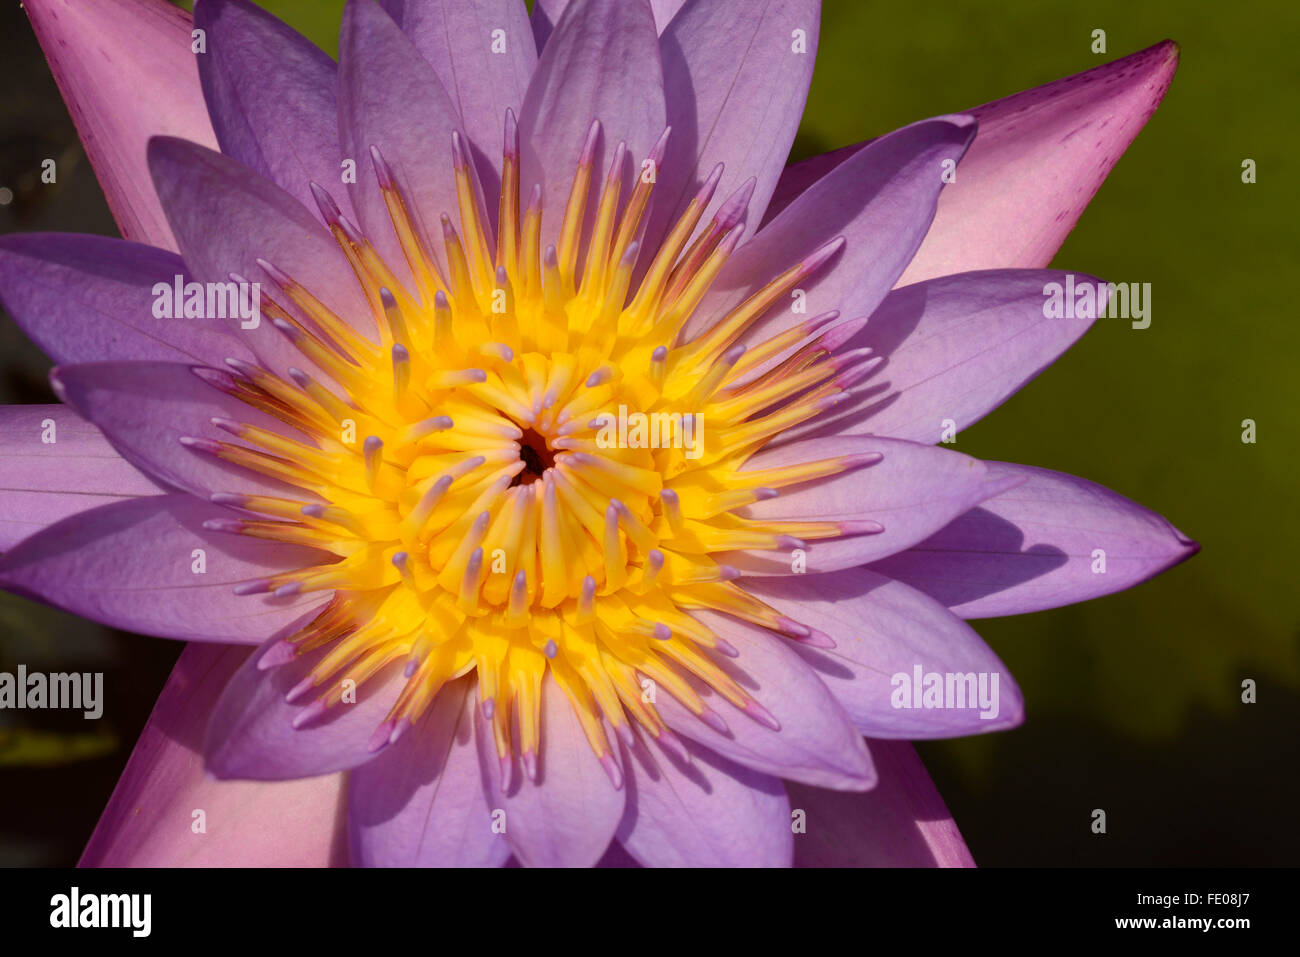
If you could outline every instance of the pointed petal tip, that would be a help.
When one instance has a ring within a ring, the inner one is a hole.
[[[154,135],[149,137],[146,143],[146,160],[151,169],[155,161],[171,157],[183,152],[187,146],[191,147],[196,145],[177,137],[166,135]]]
[[[833,790],[860,793],[874,790],[879,785],[879,776],[873,763],[868,759],[864,768],[852,773],[842,772]]]
[[[973,111],[961,113],[945,114],[934,117],[934,119],[946,121],[960,129],[965,130],[969,130],[973,135],[977,130],[979,120]]]
[[[1166,519],[1166,524],[1175,544],[1169,563],[1162,570],[1167,570],[1195,556],[1200,552],[1202,547],[1200,542],[1188,536]]]

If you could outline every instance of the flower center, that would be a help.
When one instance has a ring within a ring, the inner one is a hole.
[[[622,203],[623,145],[617,147],[589,232],[582,229],[599,125],[589,133],[556,245],[540,249],[540,187],[520,213],[518,147],[510,117],[494,252],[461,138],[452,138],[462,236],[444,215],[442,265],[420,237],[395,178],[376,149],[371,156],[415,288],[409,290],[320,187],[314,187],[321,210],[371,304],[379,341],[363,336],[272,263],[260,263],[279,290],[262,308],[305,359],[286,379],[248,363],[230,359],[231,374],[204,370],[203,378],[284,423],[282,429],[215,420],[242,442],[185,442],[283,483],[284,496],[222,494],[214,499],[256,516],[212,522],[214,528],[317,548],[321,562],[239,586],[241,594],[333,591],[320,615],[266,653],[267,666],[310,654],[312,671],[289,698],[310,701],[295,723],[307,723],[341,701],[345,680],[360,683],[402,666],[402,690],[372,741],[376,749],[394,741],[426,710],[446,682],[476,670],[483,718],[491,722],[505,775],[516,749],[535,775],[542,677],[551,672],[616,786],[622,777],[603,723],[630,742],[632,722],[670,747],[679,746],[655,708],[651,686],[672,695],[713,728],[726,727],[696,691],[700,682],[774,731],[779,723],[713,660],[737,652],[689,613],[702,608],[726,613],[797,641],[828,642],[825,636],[782,616],[732,583],[738,573],[716,557],[731,550],[792,548],[849,531],[834,522],[765,522],[745,517],[744,508],[789,486],[864,464],[846,457],[759,471],[742,467],[772,437],[828,408],[861,376],[866,356],[832,360],[836,313],[800,323],[749,349],[737,344],[745,329],[839,249],[839,240],[781,274],[695,339],[681,332],[738,240],[750,183],[697,230],[722,172],[716,169],[653,256],[637,243],[654,179],[643,176]],[[657,169],[666,139],[661,138],[646,163]],[[631,288],[636,263],[648,262],[642,281]]]
[[[534,430],[530,428],[525,429],[520,440],[520,458],[526,468],[512,480],[512,486],[534,482],[541,478],[546,471],[555,465],[555,454],[546,438]]]

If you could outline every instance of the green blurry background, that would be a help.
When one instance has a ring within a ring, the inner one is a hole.
[[[1170,37],[1182,44],[1182,66],[1162,107],[1111,175],[1058,256],[1058,264],[1120,281],[1153,283],[1152,327],[1135,332],[1124,321],[1100,322],[1066,357],[988,419],[961,434],[958,449],[977,456],[1031,463],[1087,476],[1150,506],[1203,545],[1201,554],[1166,575],[1128,592],[1056,611],[975,623],[1018,678],[1027,703],[1026,725],[1010,733],[920,745],[920,750],[980,864],[1299,864],[1297,725],[1300,718],[1300,615],[1295,578],[1297,427],[1296,173],[1300,19],[1294,2],[1102,2],[894,3],[825,0],[818,65],[794,159],[869,138],[924,116],[960,110],[1094,66]],[[96,725],[54,713],[0,713],[0,865],[74,863],[177,654],[174,643],[118,633],[0,594],[0,669],[105,670],[107,712]],[[0,211],[0,231],[53,229],[115,234],[114,226],[26,20],[11,0],[0,9],[0,184],[16,194]],[[46,359],[6,321],[0,323],[0,401],[50,402]],[[334,53],[342,0],[264,0],[264,5]],[[36,186],[33,173],[44,156],[62,157],[58,188]],[[1094,836],[1088,827],[1094,807],[1107,810],[1109,834]],[[1240,422],[1257,421],[1258,444],[1242,444]],[[1091,31],[1107,30],[1108,53],[1091,53]],[[1240,702],[1245,677],[1258,683],[1258,704]],[[1259,164],[1256,185],[1239,179],[1245,157]]]

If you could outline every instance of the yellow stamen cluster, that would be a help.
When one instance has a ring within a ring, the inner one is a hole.
[[[216,498],[259,517],[215,523],[225,530],[319,548],[337,559],[241,586],[243,592],[334,592],[321,614],[278,647],[277,657],[324,651],[294,697],[313,696],[312,716],[340,701],[344,678],[360,683],[405,661],[405,684],[373,743],[380,748],[417,719],[446,683],[472,670],[503,761],[518,747],[531,774],[539,744],[540,688],[548,669],[571,702],[587,737],[617,785],[620,778],[602,722],[627,739],[632,721],[666,744],[674,740],[644,690],[647,679],[715,727],[722,723],[686,680],[690,675],[772,728],[777,722],[707,654],[736,652],[690,614],[699,608],[725,612],[800,641],[812,634],[735,585],[736,572],[713,557],[730,550],[792,548],[846,531],[837,523],[761,522],[736,513],[784,487],[834,474],[855,464],[842,458],[759,472],[741,467],[768,440],[831,405],[847,388],[845,371],[820,336],[834,315],[801,323],[748,350],[736,344],[746,329],[839,248],[835,242],[773,279],[697,338],[683,343],[681,331],[738,241],[750,183],[698,229],[722,171],[715,169],[657,251],[637,244],[665,140],[655,147],[625,202],[620,185],[626,150],[617,147],[590,229],[584,229],[598,126],[593,125],[554,247],[541,248],[540,189],[521,212],[517,144],[510,119],[494,248],[464,143],[452,141],[460,231],[444,215],[441,264],[427,244],[380,153],[371,151],[411,282],[403,283],[321,189],[317,200],[371,307],[378,336],[364,336],[272,263],[260,263],[277,287],[262,309],[318,372],[292,371],[286,379],[247,363],[234,363],[227,390],[293,427],[294,434],[219,419],[242,442],[209,443],[208,451],[301,490],[302,496],[224,495]],[[659,426],[658,442],[612,424],[638,415]],[[636,264],[649,264],[633,289]]]

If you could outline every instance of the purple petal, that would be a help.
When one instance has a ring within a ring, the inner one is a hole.
[[[355,682],[355,701],[342,701],[329,708],[321,717],[310,717],[314,697],[309,693],[289,704],[285,696],[307,677],[312,668],[333,649],[328,646],[302,653],[287,663],[264,670],[258,664],[268,649],[283,639],[274,635],[243,663],[222,692],[207,726],[203,747],[207,770],[220,779],[286,780],[354,769],[383,753],[371,747],[373,736],[391,709],[405,683],[400,662],[394,662],[366,680]],[[347,679],[346,669],[336,678]]]
[[[177,136],[216,148],[216,141],[204,104],[191,43],[192,22],[189,14],[162,0],[101,0],[91,3],[77,3],[66,0],[29,0],[23,4],[41,44],[123,237],[173,250],[178,248],[153,188],[146,163],[146,143],[155,135]]]
[[[99,362],[58,367],[51,372],[51,382],[58,396],[101,429],[122,457],[157,481],[205,498],[214,492],[234,491],[303,498],[304,491],[224,460],[208,451],[181,444],[182,437],[231,442],[234,437],[210,422],[214,416],[258,426],[301,441],[304,437],[273,418],[199,378],[199,373],[220,380],[226,373],[168,362]]]
[[[542,682],[540,738],[537,782],[526,777],[516,741],[512,758],[511,787],[503,793],[501,772],[491,729],[480,717],[475,732],[484,791],[492,811],[504,810],[505,838],[521,864],[531,867],[587,867],[595,864],[605,852],[624,813],[625,789],[615,790],[587,740],[565,694],[549,675]]]
[[[99,236],[44,233],[0,236],[0,298],[24,332],[58,364],[119,359],[219,362],[226,357],[253,358],[242,340],[218,320],[155,317],[155,284],[162,283],[172,290],[176,275],[190,281],[181,257],[158,248]]]
[[[442,690],[425,716],[394,745],[351,773],[348,794],[348,817],[352,866],[455,867],[502,866],[510,854],[509,845],[496,833],[482,787],[473,736],[475,700],[472,681],[463,679]]]
[[[383,0],[383,5],[434,70],[460,115],[460,125],[470,138],[485,196],[499,195],[502,154],[502,131],[507,108],[517,116],[538,58],[524,0]]]
[[[543,49],[570,0],[536,0],[532,17],[532,28],[538,52]],[[657,33],[662,34],[680,9],[684,6],[687,0],[649,0],[656,27]]]
[[[782,639],[752,625],[707,611],[696,611],[694,616],[741,652],[736,659],[718,659],[715,663],[761,704],[781,726],[775,731],[741,711],[692,676],[686,677],[708,706],[721,715],[729,730],[725,735],[704,723],[662,688],[654,705],[672,730],[746,767],[780,777],[830,787],[863,790],[874,786],[875,774],[869,754],[851,720],[813,670]]]
[[[932,444],[941,441],[946,430],[960,431],[1002,404],[1076,342],[1091,325],[1094,317],[1046,318],[1047,285],[1100,288],[1104,305],[1106,284],[1090,276],[1043,270],[995,270],[957,274],[904,287],[891,292],[863,328],[840,348],[845,351],[867,347],[888,359],[868,385],[800,432],[812,435],[878,434]]]
[[[149,147],[150,169],[186,264],[199,282],[228,282],[232,273],[261,284],[266,292],[276,288],[256,260],[263,259],[289,275],[342,319],[373,339],[376,335],[371,313],[344,255],[326,228],[292,196],[236,161],[200,146],[170,138],[154,138]],[[261,317],[257,327],[239,331],[252,350],[279,371],[291,366],[303,368],[307,360],[274,329],[267,317]],[[275,297],[285,305],[285,296]]]
[[[319,867],[345,864],[343,817],[340,811],[344,776],[335,775],[276,782],[219,781],[203,771],[200,745],[208,719],[224,687],[253,650],[247,647],[193,644],[184,649],[156,704],[81,859],[82,867]]]
[[[23,539],[69,516],[123,499],[159,494],[164,490],[122,458],[97,429],[65,405],[0,406],[0,551],[8,550]]]
[[[339,104],[340,140],[345,157],[356,160],[357,180],[349,188],[364,232],[399,278],[409,276],[377,179],[370,148],[377,147],[394,176],[413,215],[417,218],[426,247],[443,265],[442,244],[427,241],[437,230],[441,214],[456,215],[457,206],[452,154],[452,134],[461,124],[460,115],[436,73],[412,42],[374,0],[348,0],[340,33]],[[497,137],[503,125],[495,126]],[[501,140],[494,140],[499,151]]]
[[[788,785],[791,807],[806,813],[806,833],[795,837],[795,865],[799,867],[971,867],[975,865],[955,823],[911,745],[904,741],[871,741],[871,748],[880,772],[880,782],[874,790],[861,794],[827,790],[794,783]]]
[[[313,613],[326,596],[320,593],[285,598],[234,595],[234,585],[275,572],[321,562],[322,554],[313,550],[204,529],[203,522],[230,512],[185,495],[159,495],[123,500],[66,518],[30,537],[0,558],[1,587],[111,626],[159,637],[254,644]]]
[[[309,185],[314,181],[331,187],[341,184],[336,98],[337,70],[334,60],[296,31],[247,0],[196,0],[194,26],[207,32],[207,53],[198,56],[201,83],[221,151],[282,188],[309,209],[316,208]]]
[[[704,747],[687,741],[684,745],[693,757],[689,765],[668,753],[646,734],[634,750],[622,749],[628,792],[627,809],[617,835],[618,841],[644,867],[785,867],[791,865],[793,837],[789,804],[781,780],[732,763]]]
[[[741,472],[780,467],[844,456],[880,454],[882,460],[821,479],[781,489],[778,496],[738,510],[737,515],[762,521],[875,522],[884,531],[851,532],[839,538],[808,542],[800,557],[789,551],[750,550],[720,553],[716,559],[749,575],[785,575],[834,571],[874,561],[913,546],[977,504],[1007,488],[1016,478],[992,474],[982,462],[953,451],[877,436],[839,436],[796,441],[759,452],[748,460]],[[794,557],[804,560],[800,571],[795,568]]]
[[[1128,588],[1162,572],[1197,553],[1200,547],[1158,514],[1095,483],[1060,472],[1006,463],[988,462],[991,475],[1021,478],[1024,483],[984,502],[911,549],[874,564],[873,570],[911,585],[939,600],[965,619],[1019,614],[1075,603]]]
[[[604,127],[595,156],[594,185],[588,197],[588,213],[593,213],[603,176],[620,141],[626,142],[627,152],[623,173],[624,194],[666,125],[662,72],[655,26],[649,5],[641,0],[581,0],[567,7],[540,57],[520,112],[521,186],[526,194],[537,183],[543,187],[542,246],[556,241],[577,164],[593,120],[599,120]]]
[[[673,130],[663,171],[658,176],[647,237],[654,242],[667,231],[689,204],[696,190],[719,161],[726,167],[702,223],[707,223],[723,202],[750,177],[757,178],[747,209],[746,222],[757,225],[782,172],[803,111],[815,62],[820,15],[820,0],[766,1],[751,3],[740,18],[733,0],[696,0],[662,31],[661,44],[668,123]],[[805,42],[798,53],[792,34],[801,29]]]
[[[835,643],[833,650],[794,644],[794,649],[824,682],[864,735],[881,738],[941,738],[988,732],[1016,726],[1023,721],[1023,698],[1009,671],[973,629],[939,603],[911,587],[859,568],[813,577],[800,576],[746,580],[745,590],[795,621],[826,633]],[[944,703],[957,706],[924,708],[921,696],[912,694],[916,668],[924,674],[972,676],[975,684],[953,682],[963,698]],[[988,691],[981,709],[977,693],[981,688]],[[906,689],[906,699],[897,692]]]
[[[1177,68],[1178,46],[1166,41],[1096,68],[966,111],[979,121],[979,133],[960,166],[955,183],[943,192],[933,225],[899,283],[908,284],[943,275],[990,268],[1046,267],[1111,169],[1158,107]],[[870,144],[860,143],[792,165],[783,175],[767,211],[771,218],[823,176]]]
[[[1049,263],[1116,162],[1156,110],[1172,80],[1178,62],[1178,45],[1167,41],[1098,68],[979,107],[971,111],[980,123],[980,133],[959,170],[956,181],[944,194],[933,228],[903,277],[904,284],[968,270],[1007,267],[1043,267]]]
[[[741,341],[758,342],[807,317],[837,308],[848,316],[866,315],[875,310],[898,279],[929,228],[943,181],[946,161],[958,161],[975,135],[975,122],[968,117],[950,116],[921,121],[874,141],[803,193],[730,258],[685,329],[688,337],[697,334],[782,271],[809,258],[829,241],[844,237],[845,249],[801,283],[807,315],[794,314],[788,302],[779,302],[747,330]]]

